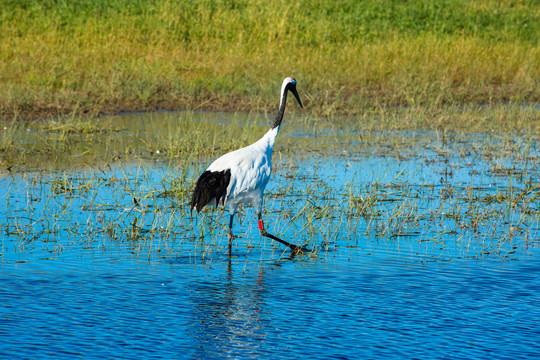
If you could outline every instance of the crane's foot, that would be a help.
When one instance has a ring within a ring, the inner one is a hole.
[[[277,237],[267,232],[264,226],[264,222],[263,221],[262,216],[259,212],[258,217],[258,224],[261,237],[262,236],[264,236],[276,241],[290,248],[292,256],[298,255],[299,254],[312,252],[313,251],[305,247],[300,247],[296,245],[289,243],[288,242]]]
[[[291,253],[293,256],[305,253],[309,253],[313,251],[303,246],[299,246],[292,244],[273,235],[269,233],[264,229],[261,229],[260,232],[261,236],[264,236],[276,241],[290,248],[291,249]]]

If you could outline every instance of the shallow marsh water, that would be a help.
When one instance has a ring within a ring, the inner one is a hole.
[[[334,126],[325,130],[306,127],[304,120],[290,120],[278,139],[274,161],[275,171],[267,189],[265,217],[268,229],[294,243],[308,245],[315,253],[291,258],[285,248],[259,237],[252,209],[241,209],[235,224],[234,257],[226,256],[225,214],[219,210],[191,216],[187,204],[194,179],[216,154],[200,152],[192,157],[178,149],[178,142],[159,142],[186,114],[134,114],[111,119],[119,129],[112,134],[61,145],[82,154],[73,164],[67,157],[44,166],[25,156],[25,166],[13,152],[3,153],[6,175],[0,179],[1,266],[0,271],[0,357],[40,358],[105,357],[138,358],[389,358],[532,358],[540,355],[540,294],[540,253],[538,249],[538,215],[540,210],[539,161],[535,140],[480,134],[443,134],[427,132],[395,132],[368,133]],[[264,120],[232,117],[226,114],[190,114],[190,121],[201,126],[231,126],[240,130],[239,141],[252,141],[244,126],[262,135]],[[58,131],[32,129],[24,135],[48,145]],[[92,140],[103,147],[91,148]]]

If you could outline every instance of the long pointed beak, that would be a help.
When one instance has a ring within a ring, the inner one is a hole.
[[[301,108],[303,109],[303,106],[298,93],[296,89],[293,89],[292,92],[293,94],[297,100]]]

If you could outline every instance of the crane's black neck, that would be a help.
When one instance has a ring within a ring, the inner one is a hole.
[[[288,89],[286,88],[283,92],[281,99],[279,110],[272,127],[272,129],[274,129],[280,126],[284,115],[287,97]]]

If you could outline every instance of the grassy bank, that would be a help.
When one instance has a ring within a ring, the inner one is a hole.
[[[0,112],[5,119],[17,115],[30,118],[71,113],[75,109],[81,112],[166,109],[274,110],[281,80],[286,74],[299,78],[299,88],[307,109],[320,115],[359,114],[367,110],[399,105],[434,109],[451,104],[493,103],[509,101],[536,102],[540,100],[540,6],[534,1],[390,1],[282,2],[254,1],[213,1],[177,2],[158,0],[137,3],[125,0],[106,1],[67,1],[7,0],[0,5]]]

